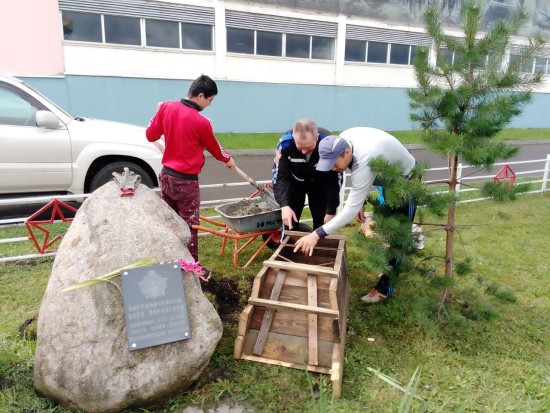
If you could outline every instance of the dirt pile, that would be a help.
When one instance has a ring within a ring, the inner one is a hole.
[[[271,207],[264,201],[254,201],[244,200],[227,206],[224,211],[225,214],[232,217],[238,217],[249,216],[272,211],[276,209]]]

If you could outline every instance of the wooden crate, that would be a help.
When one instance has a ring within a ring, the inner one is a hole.
[[[344,236],[329,236],[319,241],[312,256],[306,256],[293,252],[294,244],[305,233],[289,231],[280,246],[265,263],[255,278],[249,302],[240,317],[238,336],[235,343],[234,355],[235,359],[244,359],[282,366],[308,370],[313,372],[330,374],[335,398],[341,397],[348,300],[347,268]]]

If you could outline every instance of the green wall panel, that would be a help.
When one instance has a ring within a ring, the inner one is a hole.
[[[405,88],[387,88],[261,83],[251,82],[217,81],[219,93],[212,105],[203,112],[213,123],[215,132],[281,132],[288,129],[298,118],[306,117],[314,119],[318,124],[334,131],[356,126],[369,126],[387,130],[409,130],[414,128],[409,119],[408,99]],[[68,76],[64,78],[48,78],[28,77],[24,80],[73,114],[119,121],[146,126],[155,112],[158,101],[177,100],[185,96],[192,81],[184,80],[87,76]],[[531,104],[527,106],[523,114],[509,126],[516,128],[550,128],[550,118],[547,114],[550,103],[550,94],[535,93]]]

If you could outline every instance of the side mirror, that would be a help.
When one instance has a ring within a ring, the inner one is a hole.
[[[36,112],[36,123],[38,127],[50,129],[59,129],[61,125],[60,121],[56,115],[49,111],[44,110],[40,110]]]

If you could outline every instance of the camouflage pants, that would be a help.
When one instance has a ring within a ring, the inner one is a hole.
[[[178,178],[165,173],[161,173],[160,177],[161,185],[161,198],[182,218],[186,221],[190,228],[191,234],[191,239],[187,247],[194,259],[198,262],[198,231],[191,228],[192,225],[200,225],[199,213],[200,209],[200,192],[198,180]]]

